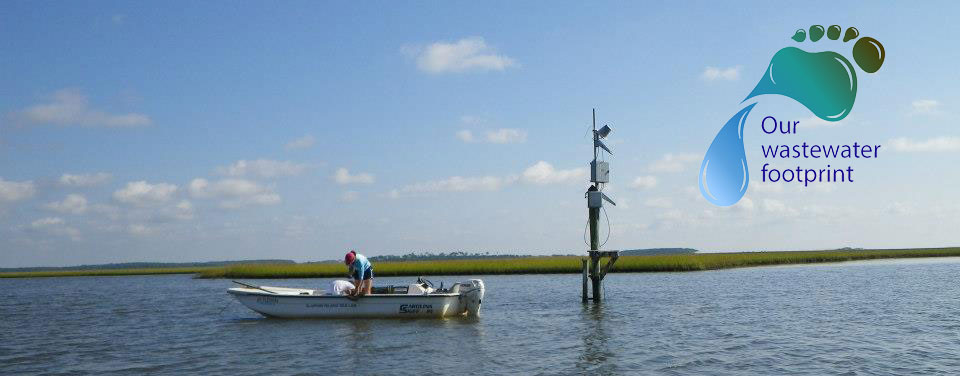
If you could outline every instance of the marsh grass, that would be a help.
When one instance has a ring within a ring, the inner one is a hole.
[[[675,272],[708,270],[771,265],[836,262],[877,259],[960,256],[960,248],[939,248],[931,249],[836,251],[763,252],[629,256],[620,257],[614,268],[614,272]],[[536,274],[581,273],[581,256],[551,256],[502,259],[415,261],[403,262],[377,262],[374,268],[376,276],[463,275],[504,274]],[[251,264],[235,265],[209,269],[199,273],[199,278],[296,278],[345,277],[346,269],[342,264],[299,264],[293,265]]]
[[[880,259],[960,256],[960,248],[934,248],[928,249],[859,250],[855,251],[812,251],[721,253],[638,256],[622,256],[616,264],[613,272],[676,272],[710,270],[756,266],[834,262]],[[550,256],[496,259],[411,261],[395,262],[379,262],[375,264],[375,276],[418,276],[455,275],[581,273],[581,256]],[[220,267],[84,270],[0,273],[0,278],[86,276],[111,276],[165,274],[196,274],[198,278],[247,278],[256,279],[279,278],[295,278],[346,277],[346,267],[337,263],[321,263],[317,264],[239,264]]]

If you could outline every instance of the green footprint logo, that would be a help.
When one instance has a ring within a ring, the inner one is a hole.
[[[831,51],[810,53],[795,47],[786,47],[776,53],[770,63],[764,76],[744,101],[763,94],[778,94],[792,98],[811,110],[818,117],[827,121],[839,121],[848,115],[855,101],[857,89],[857,76],[852,64],[841,54]],[[859,38],[859,31],[854,27],[849,27],[842,38],[845,43],[856,39],[852,54],[857,65],[866,73],[873,73],[879,70],[883,63],[885,56],[883,45],[875,39],[870,37]],[[809,33],[803,29],[797,30],[792,38],[795,42],[803,42],[809,34],[810,41],[817,42],[825,36],[832,40],[840,39],[841,27],[837,25],[832,25],[825,29],[822,25],[814,25],[809,28]]]
[[[795,47],[785,47],[777,52],[771,60],[764,75],[753,90],[743,101],[765,94],[777,94],[789,97],[799,102],[820,118],[827,121],[838,121],[846,117],[852,109],[857,93],[857,77],[855,67],[842,55],[832,51],[810,53]],[[708,149],[701,166],[699,181],[701,194],[710,202],[719,206],[728,206],[737,203],[747,191],[749,180],[748,166],[743,143],[743,128],[750,112],[757,103],[753,103],[744,107],[722,127]],[[869,37],[862,37],[855,42],[852,54],[857,65],[868,74],[879,70],[885,58],[885,52],[881,42]],[[832,40],[839,40],[842,28],[836,24],[825,28],[819,24],[809,27],[809,37],[812,42],[820,41],[825,35]],[[849,27],[842,38],[844,43],[859,38],[859,32],[855,27]],[[805,42],[808,33],[805,29],[796,30],[792,39],[797,42]]]

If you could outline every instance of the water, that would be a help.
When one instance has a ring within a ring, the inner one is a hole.
[[[579,303],[579,275],[482,276],[488,288],[481,318],[436,320],[292,320],[264,319],[235,302],[224,291],[231,283],[223,280],[194,280],[186,276],[91,277],[0,280],[0,334],[0,374],[346,374],[357,370],[365,374],[556,374],[783,375],[958,374],[960,368],[960,286],[956,282],[960,258],[754,268],[686,273],[612,274],[607,277],[606,300],[601,307]],[[259,283],[290,286],[322,286],[327,280],[268,280]],[[380,283],[406,282],[409,278],[379,278]],[[442,278],[451,282],[469,277]]]

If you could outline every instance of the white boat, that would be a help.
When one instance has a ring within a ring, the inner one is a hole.
[[[473,279],[466,282],[456,283],[448,288],[433,288],[430,282],[418,278],[417,283],[406,286],[392,286],[375,288],[372,294],[353,299],[346,296],[329,294],[322,290],[250,285],[234,281],[244,287],[229,288],[228,292],[247,307],[267,317],[286,318],[359,318],[382,317],[402,317],[433,318],[478,315],[485,291],[483,281],[478,279]]]

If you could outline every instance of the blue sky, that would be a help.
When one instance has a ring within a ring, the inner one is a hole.
[[[611,249],[684,246],[713,251],[855,247],[956,246],[959,141],[956,112],[959,52],[949,44],[959,6],[952,2],[892,3],[645,2],[557,3],[514,2],[374,3],[292,2],[282,4],[191,2],[11,2],[0,4],[0,206],[0,267],[135,261],[188,261],[259,258],[332,259],[352,248],[367,254],[458,250],[546,254],[584,251],[586,166],[590,158],[590,109],[596,107],[599,121],[613,126],[610,194],[621,205],[609,208]],[[732,208],[718,208],[703,200],[696,188],[701,158],[718,130],[740,107],[778,49],[791,45],[810,51],[834,50],[849,57],[853,42],[828,41],[797,43],[789,39],[795,30],[814,24],[852,26],[883,43],[888,55],[879,73],[858,72],[860,90],[852,114],[838,125],[815,122],[808,110],[786,98],[763,96],[744,130],[753,181],[745,199]],[[760,144],[805,142],[884,144],[878,160],[855,161],[856,183],[815,185],[759,184]],[[797,136],[768,136],[759,131],[759,121],[767,115],[804,124]]]

